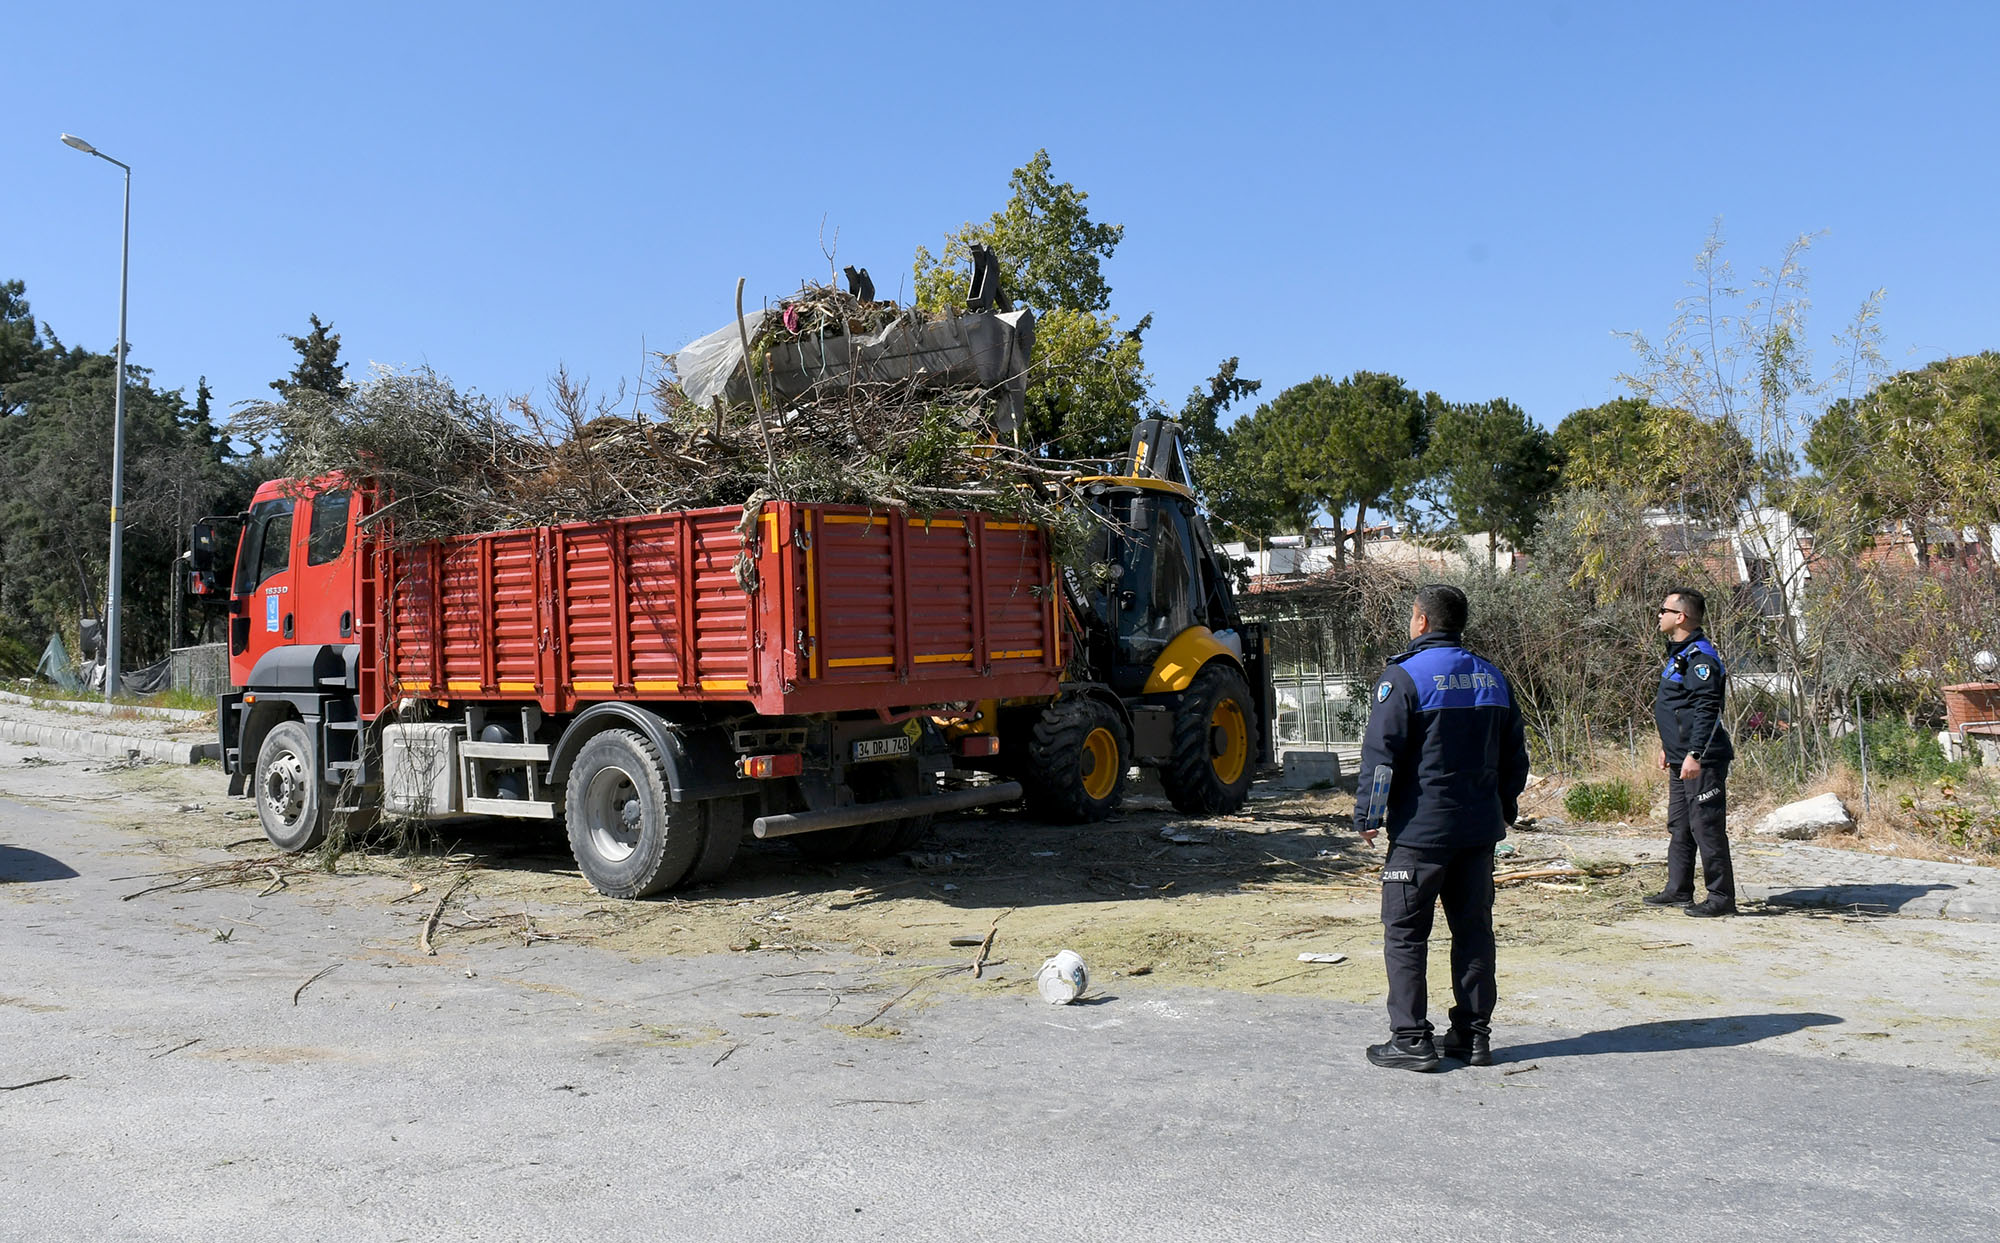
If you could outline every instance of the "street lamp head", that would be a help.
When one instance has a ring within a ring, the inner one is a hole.
[[[94,147],[86,141],[74,135],[65,133],[60,136],[63,143],[81,152],[94,155],[98,153]]]

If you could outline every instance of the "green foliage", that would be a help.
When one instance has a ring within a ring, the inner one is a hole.
[[[1861,772],[1860,741],[1865,736],[1867,747],[1867,767],[1871,779],[1964,780],[1973,765],[1968,761],[1949,762],[1933,733],[1893,718],[1866,721],[1862,737],[1851,732],[1838,740],[1838,754],[1854,772]]]
[[[1862,542],[1883,519],[1910,523],[1921,556],[1928,554],[1928,529],[1936,525],[1985,524],[2000,517],[2000,355],[1991,351],[1943,360],[1893,376],[1858,399],[1837,400],[1814,424],[1803,453],[1821,481],[1815,523],[1831,532],[1850,532],[1849,546]]]
[[[1092,222],[1086,206],[1088,195],[1067,182],[1054,182],[1045,149],[1012,174],[1010,200],[984,223],[967,223],[948,236],[939,255],[920,245],[914,257],[915,303],[926,312],[942,314],[963,306],[968,295],[973,245],[988,246],[1001,264],[1003,292],[1037,313],[1035,357],[1020,440],[1050,457],[1112,457],[1129,443],[1131,426],[1145,411],[1151,384],[1141,358],[1141,336],[1151,319],[1144,317],[1128,331],[1108,311],[1111,290],[1100,269],[1123,237],[1123,226]]]
[[[32,675],[39,659],[39,652],[20,638],[0,632],[0,678],[14,678]]]
[[[1262,387],[1262,381],[1243,379],[1238,374],[1240,358],[1233,356],[1219,364],[1216,374],[1190,392],[1177,418],[1184,431],[1188,446],[1195,453],[1211,458],[1219,456],[1227,442],[1227,435],[1220,426],[1220,416],[1234,404],[1255,395]]]
[[[1652,472],[1645,455],[1649,423],[1657,416],[1651,403],[1639,398],[1619,398],[1595,407],[1580,409],[1564,418],[1554,432],[1553,447],[1559,459],[1561,485],[1566,489],[1642,489]]]
[[[300,356],[300,361],[286,378],[269,383],[272,389],[287,397],[295,390],[312,391],[339,399],[348,389],[344,363],[339,361],[340,335],[332,332],[330,323],[322,323],[316,314],[310,314],[310,331],[305,336],[286,336]]]
[[[107,570],[115,357],[64,345],[50,333],[22,331],[31,324],[21,282],[7,282],[2,289],[5,354],[0,387],[0,477],[9,481],[0,496],[0,629],[37,648],[48,633],[73,626],[78,616],[101,614]],[[127,668],[156,659],[182,637],[170,634],[171,571],[193,520],[226,507],[240,489],[239,471],[227,462],[215,428],[175,390],[155,390],[146,368],[128,362],[125,422],[124,630]]]
[[[1564,793],[1564,808],[1573,820],[1589,822],[1628,818],[1640,809],[1640,803],[1630,783],[1620,779],[1599,782],[1578,782]]]
[[[1551,434],[1533,422],[1521,408],[1503,398],[1482,403],[1444,406],[1430,439],[1428,468],[1462,532],[1487,534],[1489,563],[1495,559],[1498,538],[1525,548],[1558,478]]]
[[[17,382],[30,375],[46,350],[25,295],[25,283],[17,279],[0,282],[0,418],[17,414],[21,400],[12,393]]]
[[[1085,204],[1089,196],[1067,182],[1053,182],[1049,155],[1044,148],[1011,175],[1009,202],[983,225],[968,223],[948,237],[941,257],[920,246],[915,256],[916,302],[924,310],[938,312],[963,303],[973,244],[988,245],[1001,264],[1004,287],[1010,296],[1042,312],[1061,310],[1091,313],[1107,310],[1111,290],[1100,269],[1123,238],[1123,226],[1092,222]]]
[[[1288,388],[1231,429],[1230,438],[1243,441],[1236,452],[1245,484],[1253,477],[1264,481],[1255,489],[1246,488],[1236,522],[1265,534],[1283,522],[1303,530],[1320,507],[1339,517],[1354,509],[1357,527],[1365,527],[1368,513],[1404,507],[1424,477],[1424,458],[1436,413],[1443,405],[1435,394],[1418,395],[1396,376],[1362,371],[1338,381],[1323,375]]]
[[[1047,456],[1063,458],[1100,458],[1117,456],[1129,445],[1133,424],[1144,415],[1151,382],[1141,359],[1141,324],[1129,332],[1118,330],[1116,317],[1059,308],[1042,315],[1037,322],[1033,372],[1026,390],[1021,443],[1039,446]]]

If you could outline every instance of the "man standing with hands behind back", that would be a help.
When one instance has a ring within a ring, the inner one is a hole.
[[[1680,588],[1669,591],[1659,612],[1659,628],[1668,638],[1666,661],[1656,695],[1655,718],[1661,740],[1660,765],[1667,772],[1669,785],[1668,824],[1670,835],[1666,888],[1642,900],[1651,906],[1683,905],[1690,916],[1709,917],[1735,915],[1734,882],[1726,829],[1726,778],[1734,747],[1721,721],[1727,673],[1717,650],[1702,633],[1706,598],[1697,590]],[[1702,861],[1706,895],[1700,903],[1693,902],[1693,873],[1698,849]]]
[[[1432,584],[1417,590],[1410,618],[1411,649],[1394,659],[1377,680],[1361,760],[1364,792],[1378,765],[1392,772],[1380,811],[1390,839],[1382,875],[1381,904],[1391,1041],[1367,1048],[1368,1061],[1379,1067],[1425,1072],[1437,1070],[1441,1054],[1477,1066],[1490,1065],[1490,1019],[1496,1002],[1493,867],[1495,846],[1515,819],[1530,764],[1521,714],[1501,671],[1464,647],[1461,633],[1469,618],[1466,595],[1453,586]],[[1449,1033],[1436,1041],[1426,1015],[1428,941],[1440,901],[1451,933],[1452,1006]],[[1367,809],[1363,809],[1363,839],[1374,840]]]

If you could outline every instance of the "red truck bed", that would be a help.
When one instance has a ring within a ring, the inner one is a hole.
[[[900,708],[960,700],[1055,694],[1061,667],[1052,565],[1041,528],[964,511],[919,517],[863,507],[774,502],[763,507],[752,540],[739,533],[743,511],[730,507],[479,534],[408,548],[374,544],[363,563],[361,710],[370,719],[398,697],[535,702],[551,714],[606,700],[748,702],[764,716]],[[737,569],[741,554],[754,577]]]

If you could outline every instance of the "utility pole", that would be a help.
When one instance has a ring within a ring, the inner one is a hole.
[[[70,147],[118,166],[124,173],[124,191],[119,322],[115,371],[114,452],[110,514],[110,533],[106,629],[105,697],[108,702],[119,692],[121,680],[122,530],[122,504],[128,275],[131,166],[106,155],[81,138],[65,133],[60,138]]]

